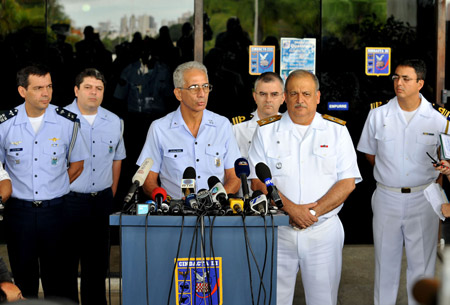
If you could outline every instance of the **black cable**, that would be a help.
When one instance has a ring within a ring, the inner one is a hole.
[[[254,305],[253,287],[252,278],[250,261],[248,251],[247,237],[246,232],[245,219],[245,215],[243,214],[241,214],[242,219],[244,226],[243,224],[244,235],[245,245],[247,261],[248,265],[249,277],[250,288],[252,303],[252,305]]]
[[[201,229],[201,245],[203,249],[204,256],[203,259],[204,267],[206,271],[206,276],[207,283],[206,287],[208,287],[207,290],[207,294],[209,291],[209,297],[210,295],[211,296],[211,286],[210,284],[211,282],[208,270],[206,255],[206,243],[205,239],[203,235],[204,223],[204,217],[206,214],[205,212],[205,214],[201,216],[203,220],[203,226]],[[212,298],[210,297],[209,299],[209,301],[210,305],[212,305]],[[203,297],[205,297],[205,295],[203,291]],[[205,274],[203,274],[204,275],[205,277]]]
[[[245,236],[246,242],[248,246],[248,249],[250,249],[250,253],[252,254],[252,257],[256,267],[260,281],[260,285],[262,285],[263,291],[265,295],[266,293],[266,291],[265,286],[263,282],[263,278],[262,278],[260,269],[255,255],[252,249],[250,241],[248,237],[248,233],[246,228],[245,221],[243,221]],[[252,295],[253,297],[253,293],[252,291]]]
[[[187,271],[186,274],[183,275],[183,286],[185,286],[187,278],[187,275],[189,271],[190,260],[192,251],[192,247],[194,243],[194,239],[196,238],[198,225],[199,218],[197,216],[196,225],[194,229],[193,236],[192,238],[190,247],[188,257]],[[183,292],[183,289],[180,296],[180,300],[182,298],[184,290]],[[192,291],[192,286],[191,289]]]
[[[168,298],[167,305],[170,305],[170,301],[171,293],[174,281],[174,277],[177,264],[178,264],[179,252],[180,251],[182,238],[184,226],[184,215],[182,215],[182,222],[181,227],[179,240],[178,244],[176,257],[174,265],[172,272],[171,282],[170,285]]]
[[[274,247],[275,235],[274,218],[272,213],[270,213],[272,225],[272,245],[271,262],[271,266],[270,285],[270,289],[269,300],[269,304],[271,304],[272,295],[272,291],[273,285],[272,286],[273,280],[273,276],[274,258]]]
[[[147,240],[148,222],[148,217],[150,214],[150,210],[149,210],[146,215],[145,220],[145,233],[144,231],[145,236],[145,240],[144,244],[145,248],[145,264],[146,288],[146,299],[147,305],[149,305],[149,300],[148,281],[148,259]]]
[[[212,222],[210,220],[210,251],[212,254],[214,265],[216,260],[215,255],[213,243],[213,229],[216,216],[214,216]],[[221,294],[220,296],[219,282],[219,277],[218,279],[217,272],[217,266],[214,266],[214,270],[216,278],[216,287],[218,288],[217,291],[217,299],[219,304],[220,304]],[[220,278],[221,281],[223,279],[221,278]]]
[[[108,246],[107,244],[108,252],[108,258],[107,273],[109,289],[108,288],[109,304],[113,304],[110,302],[112,301],[111,286],[111,233],[110,226],[108,226],[108,242],[107,240]]]
[[[267,258],[268,245],[267,234],[267,225],[266,221],[265,216],[264,214],[261,214],[262,219],[263,217],[264,223],[265,241],[265,252],[263,265],[262,272],[262,280],[261,280],[259,289],[258,294],[257,304],[259,304],[261,290],[263,282],[266,264]],[[264,300],[263,304],[266,304],[266,293],[264,293]]]

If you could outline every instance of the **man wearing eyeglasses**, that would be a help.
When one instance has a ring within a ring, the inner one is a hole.
[[[254,86],[253,98],[258,108],[251,115],[251,119],[240,123],[233,119],[233,132],[236,138],[241,154],[244,158],[248,158],[248,153],[251,143],[252,138],[258,124],[258,121],[279,114],[278,111],[280,107],[284,102],[284,85],[283,81],[278,74],[271,72],[266,72],[257,77]]]
[[[191,61],[178,66],[173,75],[175,89],[174,93],[180,104],[177,110],[158,120],[154,121],[150,127],[147,138],[137,163],[140,166],[146,158],[151,158],[154,162],[150,172],[143,186],[144,192],[149,196],[158,185],[158,177],[162,186],[172,198],[183,198],[180,185],[183,177],[183,173],[187,167],[193,167],[196,172],[196,181],[197,191],[201,189],[209,189],[207,181],[212,176],[218,177],[223,183],[227,193],[236,193],[240,185],[240,180],[236,175],[234,169],[234,161],[240,157],[239,149],[232,133],[231,125],[225,117],[206,110],[209,93],[212,89],[212,85],[208,82],[207,68],[199,62]]]
[[[434,276],[439,219],[424,196],[423,190],[438,178],[439,173],[434,170],[427,153],[436,159],[440,133],[447,132],[447,120],[420,94],[426,74],[426,66],[422,60],[413,59],[403,61],[398,65],[392,78],[396,96],[386,104],[370,111],[363,130],[357,149],[364,153],[374,168],[373,172],[377,187],[372,197],[374,247],[375,251],[374,305],[387,305],[396,303],[400,277],[402,254],[404,245],[408,263],[407,280],[408,304],[417,304],[411,292],[417,279]]]

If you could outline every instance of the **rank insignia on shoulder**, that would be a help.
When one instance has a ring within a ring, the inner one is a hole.
[[[440,113],[448,120],[450,120],[450,110],[448,110],[443,106],[441,106],[437,104],[432,104],[433,108]]]
[[[346,121],[340,119],[326,114],[324,114],[321,116],[325,119],[333,122],[344,126],[346,125]]]
[[[55,110],[57,114],[58,114],[74,122],[75,122],[77,118],[77,114],[74,113],[63,108],[57,107]]]
[[[232,125],[235,125],[249,120],[254,117],[253,116],[252,114],[248,115],[236,116],[231,119],[232,123]]]
[[[370,108],[371,110],[379,107],[383,105],[384,103],[380,101],[376,102],[374,102],[370,104]]]
[[[277,121],[281,119],[282,117],[282,115],[276,115],[263,119],[259,120],[256,122],[260,125],[258,126],[263,126]]]
[[[17,109],[12,109],[7,111],[6,111],[0,114],[0,124],[17,115],[18,111]]]

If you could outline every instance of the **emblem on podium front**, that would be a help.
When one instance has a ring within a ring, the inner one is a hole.
[[[176,262],[175,278],[176,296],[176,305],[203,305],[205,304],[218,305],[223,305],[222,268],[222,257],[216,257],[214,258],[179,258]]]

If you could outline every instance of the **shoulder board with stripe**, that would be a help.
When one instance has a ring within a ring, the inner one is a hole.
[[[75,122],[77,118],[77,114],[74,113],[63,108],[57,107],[55,110],[57,114],[58,114],[74,122]]]
[[[383,105],[384,104],[386,103],[379,101],[377,102],[375,102],[370,104],[370,108],[371,110],[379,107]]]
[[[444,107],[434,103],[432,105],[434,109],[440,113],[448,120],[450,120],[450,110],[448,110]]]
[[[250,114],[248,115],[236,116],[231,119],[232,123],[232,125],[235,125],[249,120],[254,117],[252,116],[254,115]]]
[[[9,110],[4,112],[0,114],[0,124],[17,115],[18,111],[18,110],[14,108],[14,109]]]
[[[346,121],[340,119],[329,115],[328,114],[324,114],[321,116],[325,119],[333,122],[344,126],[346,125]]]
[[[273,115],[275,116],[271,116],[264,119],[259,120],[256,122],[260,125],[258,126],[263,126],[277,121],[281,119],[282,115]]]

